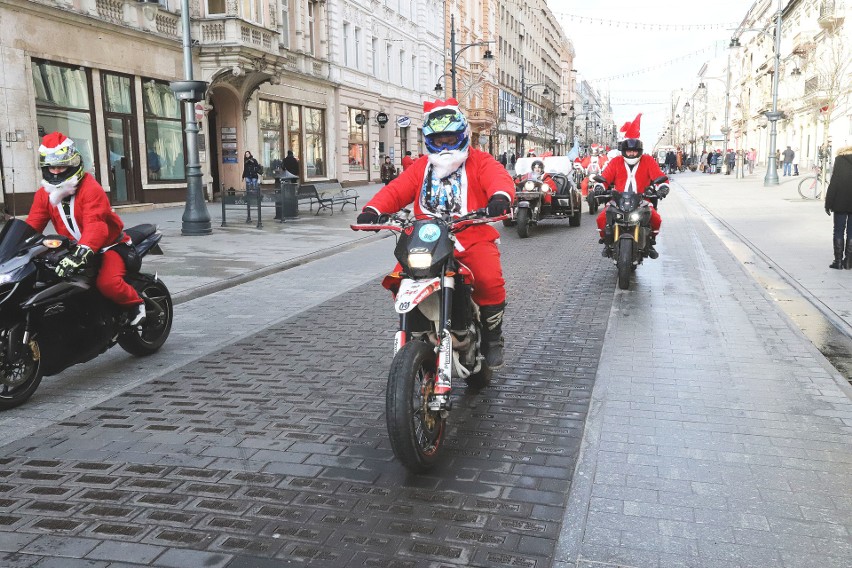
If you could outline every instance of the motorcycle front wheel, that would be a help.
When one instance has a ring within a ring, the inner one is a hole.
[[[136,356],[145,356],[156,352],[165,342],[169,336],[173,318],[173,303],[169,292],[164,283],[158,279],[145,284],[139,292],[145,303],[146,315],[144,323],[140,327],[128,330],[121,335],[118,340],[119,345],[127,352]]]
[[[14,364],[4,360],[0,364],[0,411],[7,410],[20,406],[30,398],[38,387],[42,378],[42,372],[40,352],[37,341],[33,339],[29,344],[23,348],[20,356]]]
[[[630,280],[632,271],[633,249],[633,242],[628,240],[624,240],[619,244],[616,257],[617,261],[618,277],[618,287],[623,290],[628,290],[630,286]]]
[[[424,472],[431,468],[437,459],[444,440],[445,426],[445,418],[438,412],[431,411],[427,406],[429,394],[433,391],[436,378],[436,356],[432,345],[423,341],[411,341],[401,348],[394,358],[389,373],[386,396],[386,417],[387,427],[393,453],[406,469],[414,473]]]

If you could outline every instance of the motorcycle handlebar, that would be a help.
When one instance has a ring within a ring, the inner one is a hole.
[[[486,207],[471,212],[468,214],[448,221],[451,229],[455,232],[474,225],[481,224],[487,224],[500,221],[511,218],[510,213],[505,214],[493,217],[488,216]],[[369,231],[376,232],[380,230],[389,230],[395,232],[401,232],[407,224],[413,223],[413,221],[431,218],[431,216],[421,216],[416,219],[411,219],[394,215],[388,215],[386,220],[382,219],[382,223],[372,224],[353,224],[349,227],[355,231]]]

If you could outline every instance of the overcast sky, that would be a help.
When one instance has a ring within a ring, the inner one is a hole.
[[[641,134],[647,148],[655,144],[669,117],[672,91],[678,89],[694,90],[698,83],[697,74],[703,64],[717,55],[726,55],[725,47],[732,36],[733,29],[718,29],[719,24],[739,24],[754,0],[713,0],[709,3],[692,0],[547,0],[548,4],[574,45],[576,54],[574,67],[588,80],[620,75],[663,64],[663,67],[630,77],[614,78],[606,82],[592,82],[596,86],[612,90],[614,120],[619,127],[642,111]],[[616,24],[617,21],[642,24],[695,25],[715,25],[717,29],[661,30],[636,29]],[[604,20],[610,23],[572,21],[566,14]]]

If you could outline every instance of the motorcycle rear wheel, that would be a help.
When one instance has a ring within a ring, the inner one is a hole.
[[[412,341],[403,346],[394,358],[390,369],[386,394],[386,423],[393,453],[406,469],[414,473],[424,472],[431,468],[437,460],[444,441],[445,419],[438,413],[428,409],[427,404],[428,393],[432,391],[436,377],[436,356],[432,345],[423,341]]]
[[[118,338],[118,344],[127,352],[136,356],[146,356],[158,351],[168,338],[171,329],[173,318],[173,303],[169,292],[164,283],[158,279],[145,285],[140,292],[140,296],[145,300],[146,318],[144,324],[139,328],[127,330]]]
[[[519,208],[517,214],[517,225],[518,233],[520,238],[527,238],[532,234],[531,211],[529,208]]]
[[[627,291],[630,287],[630,281],[633,270],[633,245],[632,241],[624,241],[619,244],[617,253],[618,283],[619,288]]]
[[[42,380],[42,370],[38,344],[35,340],[31,340],[31,345],[24,348],[19,361],[13,364],[4,361],[2,367],[2,379],[0,379],[0,411],[14,408],[24,404],[34,393]],[[15,382],[14,386],[8,383]]]

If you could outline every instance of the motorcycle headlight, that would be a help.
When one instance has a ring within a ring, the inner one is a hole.
[[[408,257],[408,264],[410,268],[417,269],[422,269],[429,268],[432,263],[432,253],[411,253]]]
[[[640,214],[637,212],[631,212],[629,216],[629,220],[633,222],[638,222],[640,219]]]
[[[524,186],[524,190],[527,191],[535,191],[535,183],[531,181],[527,181]]]

